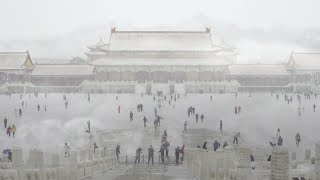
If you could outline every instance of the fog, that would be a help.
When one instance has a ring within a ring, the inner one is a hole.
[[[184,29],[212,27],[214,40],[226,42],[237,49],[239,63],[274,63],[285,62],[288,55],[291,51],[300,52],[317,52],[320,46],[319,31],[320,24],[317,20],[320,16],[318,9],[320,2],[315,0],[297,1],[284,0],[280,1],[273,0],[267,1],[252,1],[248,0],[232,1],[203,0],[193,1],[154,1],[140,0],[136,1],[112,0],[97,0],[87,1],[83,0],[55,1],[42,1],[38,0],[20,1],[10,1],[0,0],[0,19],[1,23],[0,34],[0,51],[30,51],[33,58],[42,58],[46,57],[66,59],[78,56],[85,57],[86,46],[96,43],[101,38],[107,42],[111,27],[116,26],[121,29],[143,29],[147,28],[160,29]]]

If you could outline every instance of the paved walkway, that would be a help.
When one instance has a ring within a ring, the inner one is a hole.
[[[97,175],[88,179],[93,180],[107,180],[105,179],[112,180],[197,180],[182,166],[170,166],[156,165],[152,166],[144,165],[138,165],[130,166],[120,165],[110,170],[103,173]]]

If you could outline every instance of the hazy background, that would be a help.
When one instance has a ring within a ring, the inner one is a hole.
[[[235,47],[239,53],[238,62],[243,63],[267,63],[284,62],[291,51],[302,52],[320,52],[320,0],[314,0],[232,0],[131,0],[0,0],[0,51],[24,51],[29,50],[33,58],[41,58],[46,57],[58,59],[68,59],[78,56],[85,58],[86,46],[96,43],[101,38],[107,41],[111,26],[128,29],[132,28],[139,29],[143,28],[195,29],[199,29],[209,26],[214,30],[214,41],[224,41]]]

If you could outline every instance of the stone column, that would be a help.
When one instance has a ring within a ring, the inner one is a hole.
[[[21,148],[14,147],[12,150],[12,161],[15,167],[18,167],[23,166],[23,152]]]
[[[289,178],[289,153],[287,147],[275,146],[272,152],[271,165],[271,180],[288,180]]]
[[[306,161],[310,161],[311,159],[311,150],[310,149],[306,149],[305,152],[305,156],[304,160]]]
[[[315,157],[315,174],[314,172],[315,176],[315,180],[320,180],[320,142],[316,144]]]
[[[250,172],[250,161],[251,163],[250,155],[252,152],[250,148],[246,146],[241,146],[238,148],[239,162],[238,176],[239,180],[247,180],[249,176]]]

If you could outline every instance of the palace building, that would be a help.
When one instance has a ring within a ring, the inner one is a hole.
[[[142,83],[148,81],[152,81],[155,83],[168,83],[168,81],[174,81],[178,83],[185,81],[203,81],[224,80],[227,67],[235,61],[236,54],[233,48],[225,44],[214,44],[210,28],[200,31],[119,31],[113,27],[107,44],[101,41],[94,45],[88,47],[91,51],[85,54],[88,56],[88,64],[95,66],[96,75],[96,79],[100,81],[121,81],[134,80]]]
[[[85,53],[87,57],[87,64],[34,64],[28,52],[0,52],[0,83],[11,82],[31,82],[33,86],[41,86],[45,87],[56,86],[73,87],[86,86],[87,89],[104,88],[114,92],[118,92],[118,87],[130,86],[130,92],[134,91],[135,83],[146,83],[149,90],[149,84],[166,84],[170,89],[174,89],[175,84],[179,84],[192,92],[215,92],[226,88],[225,82],[236,84],[246,91],[265,90],[275,90],[288,89],[289,83],[304,83],[308,82],[320,84],[320,53],[290,53],[286,64],[235,64],[237,54],[234,48],[224,43],[216,43],[216,37],[212,35],[210,28],[199,31],[125,31],[112,28],[107,42],[100,41],[94,45],[88,46],[89,52]]]

